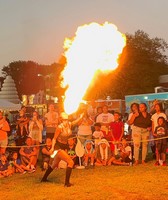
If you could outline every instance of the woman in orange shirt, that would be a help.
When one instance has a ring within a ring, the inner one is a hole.
[[[1,110],[0,113],[0,155],[5,154],[7,145],[8,143],[8,137],[7,132],[10,131],[10,127],[8,123],[3,116],[3,112]]]

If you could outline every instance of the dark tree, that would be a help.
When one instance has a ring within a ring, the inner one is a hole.
[[[13,62],[3,68],[2,71],[3,75],[11,75],[15,82],[18,93],[21,99],[21,95],[25,94],[26,95],[36,94],[39,90],[45,90],[49,89],[50,95],[54,95],[56,92],[56,88],[59,89],[60,81],[59,76],[64,67],[62,65],[55,63],[51,65],[40,65],[32,61],[16,61],[18,62]]]

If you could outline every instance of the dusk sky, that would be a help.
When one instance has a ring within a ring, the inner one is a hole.
[[[168,18],[168,0],[91,0],[16,0],[0,0],[0,68],[8,64],[13,61],[23,60],[24,61],[32,60],[40,64],[51,64],[58,61],[63,51],[63,43],[65,37],[73,37],[77,29],[77,27],[87,23],[96,22],[101,24],[107,21],[116,25],[121,33],[129,33],[134,34],[139,29],[149,34],[150,37],[157,37],[165,39],[168,43],[168,24],[167,26]]]

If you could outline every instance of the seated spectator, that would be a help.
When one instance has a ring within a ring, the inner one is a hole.
[[[102,139],[98,144],[98,149],[97,156],[95,164],[97,166],[104,166],[111,165],[112,161],[115,159],[112,155],[112,154],[109,143],[108,142],[106,139]]]
[[[96,154],[97,156],[98,144],[104,136],[103,132],[101,130],[101,123],[95,123],[94,126],[95,132],[94,130],[93,134],[94,141]]]
[[[51,157],[50,157],[52,154],[53,153],[52,148],[52,142],[51,138],[46,138],[46,144],[42,149],[42,170],[44,170],[48,169],[48,167],[50,163]]]
[[[76,137],[75,139],[73,135],[69,137],[68,141],[68,145],[67,152],[70,157],[71,157],[74,162],[74,166],[78,164],[78,161],[77,156],[75,151],[76,145],[75,141],[76,143]]]
[[[85,144],[84,145],[85,150],[84,157],[84,162],[85,168],[88,168],[89,166],[89,162],[90,164],[91,169],[94,165],[95,157],[94,143],[90,140],[86,140]]]
[[[0,178],[3,177],[7,177],[12,175],[13,173],[13,172],[10,166],[6,156],[5,154],[2,154],[0,160],[1,158],[0,163]]]
[[[123,142],[119,144],[119,150],[118,148],[119,154],[119,158],[113,161],[113,164],[126,165],[132,165],[132,152],[131,148],[128,144],[126,140],[126,139],[123,138],[122,141]]]
[[[27,172],[28,171],[30,171],[30,169],[25,166],[21,164],[21,161],[18,157],[18,153],[17,152],[13,152],[12,155],[10,162],[10,164],[12,167],[13,173],[22,173],[23,174]]]
[[[32,144],[32,140],[29,136],[26,140],[26,146],[21,147],[20,151],[19,152],[21,156],[21,163],[25,166],[27,166],[27,168],[32,170],[33,173],[35,171],[35,167],[37,162],[37,151],[36,147],[33,147]]]

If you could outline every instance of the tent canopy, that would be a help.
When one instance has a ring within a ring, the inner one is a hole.
[[[21,106],[21,104],[15,104],[10,102],[6,100],[0,99],[0,110],[8,110],[9,111],[20,110]]]

